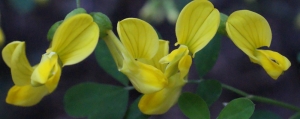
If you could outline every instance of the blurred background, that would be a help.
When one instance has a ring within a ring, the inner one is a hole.
[[[279,52],[288,58],[293,65],[276,81],[270,78],[261,66],[251,63],[247,56],[233,44],[231,40],[226,37],[222,37],[221,51],[215,67],[203,78],[208,79],[215,79],[244,91],[248,93],[267,97],[286,102],[300,107],[300,96],[299,61],[297,61],[297,56],[300,50],[300,0],[212,0],[211,1],[219,11],[228,15],[236,10],[247,9],[258,13],[265,17],[269,23],[271,27],[273,35],[271,49]],[[39,63],[41,56],[49,46],[46,36],[49,28],[57,21],[64,19],[65,15],[76,8],[76,0],[0,0],[1,26],[6,37],[5,44],[18,40],[26,42],[26,51],[29,62],[33,65]],[[68,88],[82,82],[96,82],[117,85],[121,85],[102,70],[97,64],[94,53],[85,60],[75,65],[64,67],[58,88],[52,94],[47,96],[36,106],[23,108],[5,104],[5,98],[8,90],[13,84],[10,74],[10,70],[6,65],[0,57],[0,119],[7,119],[73,119],[64,111],[63,102],[63,97]],[[101,12],[109,16],[115,28],[118,21],[128,17],[139,17],[140,11],[147,1],[145,0],[81,0],[81,7],[85,8],[88,12]],[[175,20],[156,17],[156,19],[149,21],[157,30],[160,34],[162,38],[170,41],[171,49],[176,48],[172,45],[176,42],[175,27]],[[223,102],[227,102],[240,96],[224,89],[219,100],[211,106],[211,118],[215,118],[223,107]],[[294,114],[295,112],[282,108],[266,104],[254,102],[256,105],[256,109],[264,110],[268,110],[278,114],[281,118],[287,118]],[[163,115],[149,117],[152,119],[164,119],[169,118],[184,119],[186,118],[180,111],[177,105]],[[191,0],[175,0],[175,8],[179,10]],[[183,92],[193,92],[196,88],[196,84],[187,84],[184,88]],[[198,77],[193,66],[189,79],[197,79]],[[131,103],[139,94],[135,91],[130,91]],[[158,12],[164,13],[165,9],[158,9]],[[164,14],[160,16],[168,16]]]

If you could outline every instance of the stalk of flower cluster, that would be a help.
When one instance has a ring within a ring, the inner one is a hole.
[[[296,106],[280,101],[276,100],[261,96],[259,96],[247,93],[243,91],[228,85],[222,83],[222,85],[221,83],[223,89],[226,89],[233,92],[245,97],[253,101],[260,102],[268,104],[274,105],[285,108],[290,110],[297,111],[297,112],[300,111],[300,108]],[[188,80],[188,83],[195,83],[197,84],[205,80],[203,79],[199,79],[201,80]]]
[[[269,104],[274,105],[285,108],[291,110],[296,111],[300,111],[300,108],[296,106],[280,101],[272,99],[266,97],[260,96],[249,94],[245,92],[231,86],[224,84],[222,84],[222,86],[223,88],[231,91],[236,93],[249,99],[257,102],[260,102]]]

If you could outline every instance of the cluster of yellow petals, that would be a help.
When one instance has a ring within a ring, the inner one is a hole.
[[[10,89],[7,95],[6,102],[13,105],[20,106],[32,106],[40,102],[43,97],[53,92],[57,86],[60,78],[62,67],[68,65],[75,64],[83,60],[92,53],[98,41],[99,33],[99,29],[97,25],[93,20],[91,16],[87,14],[79,14],[71,17],[67,19],[60,25],[56,31],[53,39],[51,43],[50,47],[42,57],[40,63],[34,66],[31,66],[27,59],[25,51],[25,42],[20,41],[16,41],[12,42],[5,46],[2,51],[2,55],[3,59],[8,66],[11,70],[12,79],[15,85]]]
[[[168,41],[162,40],[159,39],[157,34],[151,25],[142,20],[134,18],[128,18],[123,20],[118,23],[117,29],[120,39],[120,41],[110,30],[108,33],[108,37],[104,38],[105,41],[112,54],[120,72],[121,72],[127,76],[136,90],[144,94],[138,105],[139,109],[145,114],[153,115],[154,114],[162,114],[169,110],[176,102],[181,92],[182,87],[186,84],[189,70],[192,63],[192,57],[197,52],[207,45],[216,33],[220,22],[220,14],[209,1],[192,1],[184,7],[180,14],[176,24],[176,34],[178,42],[176,44],[181,46],[169,53]]]
[[[269,25],[266,19],[260,15],[254,12],[247,10],[240,10],[236,11],[229,16],[226,25],[226,30],[228,35],[237,47],[241,49],[244,53],[248,55],[251,61],[258,64],[262,66],[265,70],[273,79],[277,79],[281,74],[289,68],[291,64],[289,60],[284,56],[276,52],[269,50],[261,49],[259,48],[266,47],[270,47],[272,36],[271,30]]]

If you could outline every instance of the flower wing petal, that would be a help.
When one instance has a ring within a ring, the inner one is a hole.
[[[40,102],[42,98],[48,94],[48,91],[45,86],[35,87],[29,86],[31,85],[27,85],[25,86],[14,86],[10,89],[6,98],[6,102],[9,104],[15,105],[18,106],[23,106],[25,107],[32,106]]]
[[[2,52],[2,56],[5,62],[11,69],[11,73],[13,81],[15,84],[16,85],[21,86],[30,84],[30,77],[33,71],[33,70],[27,59],[25,51],[25,42],[15,41],[11,43],[10,43],[4,48]]]
[[[59,81],[61,74],[62,69],[61,68],[58,64],[56,64],[53,69],[52,75],[45,84],[46,88],[48,89],[49,93],[52,93],[56,88],[59,82]]]
[[[161,58],[159,62],[164,64],[167,63],[168,63],[168,64],[164,73],[167,78],[168,78],[174,75],[180,71],[181,70],[177,68],[183,68],[182,65],[183,65],[182,63],[179,67],[179,64],[180,60],[187,55],[188,55],[189,52],[187,47],[185,45],[181,45],[178,49],[173,50],[170,54],[162,58]],[[187,66],[186,64],[185,66]]]
[[[151,93],[156,92],[164,88],[168,82],[167,81],[167,80],[162,72],[156,68],[150,65],[142,63],[138,61],[135,61],[131,62],[125,62],[122,69],[120,71],[126,75],[129,79],[136,90],[144,94],[148,94]]]
[[[181,92],[182,88],[186,82],[182,79],[180,79],[180,73],[178,73],[169,78],[169,82],[167,86],[164,89],[154,93],[148,94],[143,95],[139,102],[138,106],[142,113],[151,115],[158,114],[162,114],[166,112],[176,103]]]
[[[56,53],[52,52],[51,53],[42,55],[42,57],[41,61],[34,70],[31,76],[31,83],[33,86],[37,86],[44,85],[53,74],[52,75],[54,67],[54,66],[58,64],[58,57]]]
[[[183,79],[188,75],[189,71],[190,68],[192,63],[192,59],[190,55],[187,55],[183,56],[180,60],[178,64],[178,69],[180,72],[180,78]]]
[[[75,64],[81,61],[91,54],[95,48],[97,44],[99,36],[99,29],[97,25],[93,20],[93,19],[90,15],[86,14],[79,14],[67,19],[59,26],[54,35],[50,50],[57,53],[64,66],[66,65],[70,65]]]
[[[163,64],[159,62],[160,59],[167,55],[168,55],[169,51],[169,41],[163,40],[159,40],[159,46],[158,51],[155,55],[154,57],[149,60],[143,59],[141,59],[137,60],[147,64],[151,65],[155,67],[163,72],[164,72],[167,65],[166,63]]]
[[[291,66],[291,62],[284,56],[276,52],[269,50],[258,50],[257,55],[257,59],[258,59],[257,63],[259,63],[272,78],[276,80],[279,76]]]
[[[269,47],[271,42],[272,35],[270,27],[266,19],[260,15],[254,12],[247,10],[238,10],[240,11],[236,11],[229,16],[226,25],[226,30],[228,35],[235,45],[250,57],[253,58],[254,52],[254,50],[263,46],[265,46]]]
[[[185,6],[179,15],[176,25],[176,35],[178,40],[176,44],[186,45],[192,53],[193,55],[204,47],[206,46],[216,33],[220,22],[220,14],[218,10],[214,8],[213,4],[211,2],[207,1],[193,1],[191,2]]]
[[[158,35],[152,26],[146,22],[142,20],[134,18],[128,18],[118,22],[117,29],[120,38],[124,46],[127,50],[133,57],[133,58],[137,59],[141,58],[150,59],[155,55],[158,49],[159,41]]]

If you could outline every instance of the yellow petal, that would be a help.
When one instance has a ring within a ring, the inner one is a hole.
[[[67,19],[59,26],[54,35],[51,48],[46,52],[50,52],[52,51],[57,53],[62,62],[64,66],[66,65],[70,65],[75,64],[83,60],[92,53],[96,46],[98,41],[99,35],[99,29],[97,25],[93,20],[93,19],[90,15],[86,14],[79,14]]]
[[[52,74],[48,80],[45,84],[46,88],[47,88],[49,93],[52,93],[56,88],[58,84],[61,74],[61,66],[60,66],[57,64],[56,64],[53,69],[53,70]]]
[[[123,68],[120,71],[126,75],[129,79],[136,90],[144,94],[148,94],[151,93],[156,92],[164,88],[168,82],[167,81],[167,80],[162,72],[156,68],[150,65],[145,64],[138,61],[135,61],[131,62],[124,62]]]
[[[30,77],[33,71],[33,70],[27,59],[25,51],[25,42],[15,41],[6,46],[3,50],[2,52],[2,56],[5,62],[11,69],[11,73],[13,81],[15,84],[16,85],[21,86],[30,84]]]
[[[58,64],[58,57],[56,53],[55,52],[51,52],[51,53],[43,55],[41,61],[34,70],[31,76],[31,82],[32,86],[37,86],[44,85],[53,74],[54,72],[53,73],[54,66]]]
[[[218,10],[214,8],[213,4],[211,2],[207,1],[192,1],[185,6],[179,15],[176,25],[176,32],[177,40],[178,40],[176,44],[186,45],[189,49],[190,51],[193,55],[204,47],[206,46],[216,33],[220,22],[220,14]]]
[[[151,25],[146,22],[139,19],[133,18],[128,18],[118,22],[117,29],[120,38],[124,46],[127,50],[129,52],[130,52],[134,59],[144,58],[147,59],[151,59],[156,53],[158,49],[158,45],[159,40],[158,36],[156,32]]]
[[[25,43],[20,41],[14,41],[10,43],[5,46],[2,51],[2,57],[4,61],[7,65],[9,67],[11,67],[11,64],[12,56],[17,46],[22,45],[26,44]]]
[[[254,12],[247,10],[240,10],[231,14],[228,18],[226,25],[226,29],[227,33],[230,38],[238,48],[239,48],[250,57],[254,58],[254,51],[258,48],[265,46],[269,47],[271,42],[272,35],[270,27],[268,23],[265,18],[258,14]]]
[[[177,49],[173,50],[170,54],[162,58],[161,58],[159,62],[164,64],[167,63],[168,63],[168,64],[165,71],[165,76],[168,78],[172,76],[178,72],[179,72],[178,66],[179,62],[182,58],[183,57],[187,55],[188,55],[189,52],[187,47],[183,45],[182,45]]]
[[[177,75],[172,76],[169,80],[169,85],[168,83],[167,87],[162,90],[161,91],[150,94],[147,94],[143,95],[139,102],[138,106],[141,112],[145,114],[152,115],[162,114],[166,112],[176,103],[181,92],[181,90],[183,86],[185,83],[182,79],[178,78],[180,77],[180,74],[178,72]]]
[[[190,67],[192,63],[192,59],[190,55],[186,55],[184,56],[180,59],[180,60],[178,64],[178,69],[180,72],[180,78],[183,79],[188,75]]]
[[[137,61],[140,61],[147,64],[151,65],[155,67],[163,72],[164,72],[167,65],[168,64],[165,64],[159,63],[159,60],[163,57],[167,55],[168,55],[169,51],[169,41],[161,40],[159,40],[159,46],[158,51],[155,55],[154,57],[149,60],[141,59]]]
[[[31,85],[27,85],[25,86],[14,86],[10,89],[6,98],[6,102],[9,104],[15,105],[18,106],[23,106],[25,107],[32,106],[40,102],[42,98],[48,94],[48,92],[45,86],[35,87],[29,86]]]
[[[113,58],[114,59],[119,70],[123,67],[123,61],[125,60],[129,61],[133,61],[134,60],[130,53],[128,52],[120,41],[113,32],[113,31],[110,30],[108,31],[107,32],[108,35],[102,39],[105,41],[105,42]]]
[[[285,71],[291,66],[291,62],[284,56],[276,52],[269,50],[257,50],[256,56],[258,60],[257,59],[257,63],[261,65],[270,76],[274,79],[276,79]]]

